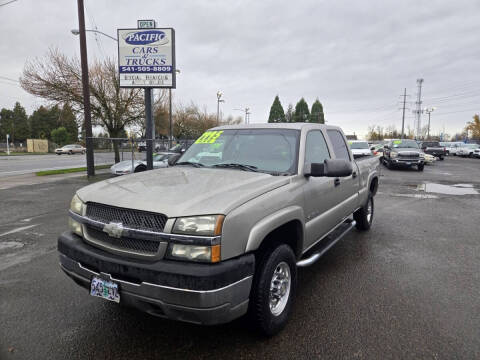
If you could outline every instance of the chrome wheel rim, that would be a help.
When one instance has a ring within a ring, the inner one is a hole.
[[[275,269],[271,280],[270,289],[269,306],[271,313],[275,316],[279,316],[284,310],[288,302],[291,285],[291,274],[289,265],[286,262],[282,262],[277,265]]]
[[[367,207],[367,219],[368,223],[370,223],[372,219],[373,211],[372,203],[372,199],[369,199]]]

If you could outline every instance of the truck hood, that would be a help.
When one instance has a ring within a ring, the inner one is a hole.
[[[161,213],[171,217],[187,216],[207,214],[226,214],[242,204],[264,193],[285,185],[290,182],[290,177],[282,176],[274,176],[267,174],[228,169],[197,168],[180,166],[143,172],[99,182],[80,189],[77,193],[81,200],[85,202],[95,202],[114,206]]]

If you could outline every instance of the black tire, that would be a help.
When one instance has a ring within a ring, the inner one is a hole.
[[[418,172],[419,171],[423,171],[424,169],[424,163],[417,165]]]
[[[374,200],[372,194],[369,195],[367,202],[363,207],[356,211],[353,215],[353,217],[356,222],[356,228],[361,231],[366,231],[370,229],[373,222],[374,214]]]
[[[444,160],[444,157],[442,156],[439,157],[440,160]]]
[[[82,152],[82,156],[83,155],[86,153],[84,149]]]
[[[296,293],[297,275],[296,259],[293,251],[289,245],[282,244],[275,248],[269,248],[263,251],[259,256],[258,266],[256,266],[256,270],[250,296],[249,310],[249,314],[256,327],[263,335],[270,336],[274,335],[283,329],[288,321]],[[287,296],[284,307],[279,308],[280,312],[274,315],[274,310],[270,310],[270,294],[271,283],[275,274],[284,264],[288,265],[290,274],[290,288],[288,293],[283,296]]]
[[[134,173],[142,172],[147,170],[146,166],[142,165],[140,165],[136,167],[134,171]]]
[[[73,153],[74,152],[70,151],[69,150],[68,155],[73,155]]]
[[[389,169],[391,170],[393,168],[392,163],[388,160],[385,161],[385,166]]]

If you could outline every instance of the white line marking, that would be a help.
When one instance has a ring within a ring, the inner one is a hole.
[[[0,237],[10,234],[15,233],[32,228],[36,226],[38,226],[38,224],[35,224],[27,226],[17,228],[7,232],[0,234]]]

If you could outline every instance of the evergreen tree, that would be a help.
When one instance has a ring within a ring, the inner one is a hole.
[[[26,113],[25,108],[22,107],[19,102],[16,102],[14,107],[13,112],[14,132],[15,140],[20,141],[24,141],[30,137],[30,131],[28,121],[28,117]]]
[[[318,97],[313,104],[311,109],[310,120],[311,123],[318,123],[323,124],[325,123],[324,116],[323,107],[319,100],[318,101]]]
[[[294,118],[294,122],[308,122],[310,115],[308,105],[304,98],[302,97],[295,107]]]
[[[278,94],[275,98],[273,103],[271,107],[268,121],[269,123],[273,123],[286,122],[284,110],[279,99]]]
[[[50,139],[50,134],[52,130],[56,128],[56,124],[57,118],[55,118],[50,110],[43,106],[41,106],[33,112],[29,119],[30,126],[32,138],[41,139]]]
[[[6,136],[8,133],[11,137],[12,136],[13,132],[13,111],[5,108],[2,108],[0,112],[0,142],[6,141]]]
[[[60,116],[59,121],[57,124],[58,127],[64,127],[68,134],[68,142],[73,142],[73,143],[78,141],[78,125],[74,114],[69,104],[65,104],[60,112]]]

